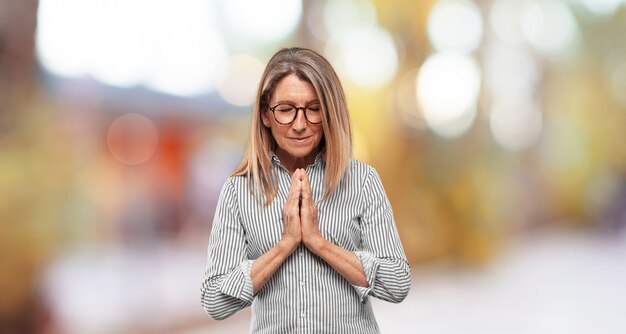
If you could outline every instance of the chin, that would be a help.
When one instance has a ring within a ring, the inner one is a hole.
[[[293,148],[286,150],[289,154],[296,158],[304,158],[310,155],[314,150],[313,148]]]
[[[294,158],[304,158],[309,157],[314,151],[315,153],[317,149],[318,148],[312,145],[301,146],[293,145],[284,145],[286,146],[282,148],[284,152],[285,152]]]

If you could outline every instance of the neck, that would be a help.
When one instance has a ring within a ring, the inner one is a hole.
[[[296,169],[301,168],[305,169],[305,168],[314,163],[316,157],[319,152],[319,148],[313,151],[308,155],[304,157],[294,157],[285,151],[279,148],[277,148],[275,152],[280,161],[282,166],[284,167],[291,173],[295,172]]]

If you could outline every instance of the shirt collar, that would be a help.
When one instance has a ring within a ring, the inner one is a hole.
[[[316,165],[325,161],[325,149],[322,149],[316,156],[313,163],[312,162],[312,166]],[[274,151],[270,151],[270,156],[273,163],[277,165],[281,165],[280,159],[278,157],[275,153]]]

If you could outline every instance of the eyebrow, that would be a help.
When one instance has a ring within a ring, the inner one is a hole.
[[[274,103],[279,104],[284,103],[288,104],[292,104],[294,105],[296,104],[294,101],[288,100],[280,100]],[[309,105],[317,103],[320,103],[319,99],[315,99],[315,100],[306,101],[305,105]]]

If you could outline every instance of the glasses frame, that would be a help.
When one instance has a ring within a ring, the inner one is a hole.
[[[310,106],[301,107],[297,107],[290,103],[282,102],[277,104],[273,107],[268,108],[273,114],[273,116],[277,123],[284,125],[288,125],[293,123],[297,117],[300,109],[303,109],[305,118],[309,123],[314,124],[318,124],[322,123],[322,119],[321,118],[319,122],[311,122],[308,117],[307,115],[307,111],[309,107]],[[293,118],[290,122],[286,123],[283,123],[279,121],[276,117],[275,113],[275,109],[281,105],[288,105],[294,108],[295,109],[295,113]],[[320,113],[321,111],[321,105],[320,107]]]

